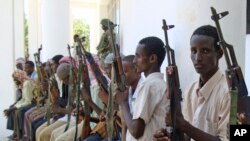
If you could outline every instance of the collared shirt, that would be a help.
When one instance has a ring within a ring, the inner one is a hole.
[[[136,98],[134,95],[135,91],[135,89],[133,92],[132,87],[129,87],[128,103],[129,104],[130,112],[133,116],[132,102],[134,102]],[[142,76],[138,82],[137,86],[144,81],[144,79]]]
[[[227,133],[228,129],[227,127],[229,123],[230,100],[230,96],[227,83],[225,76],[222,72],[218,70],[200,89],[199,86],[199,81],[193,83],[189,89],[185,92],[185,96],[183,106],[183,110],[182,110],[184,118],[191,124],[196,127],[203,131],[208,133],[214,136],[218,136],[222,141],[227,141]]]
[[[157,72],[149,74],[142,83],[138,84],[135,92],[132,98],[136,98],[131,102],[131,108],[133,112],[133,119],[139,119],[139,118],[143,119],[145,123],[145,127],[143,136],[138,139],[136,139],[131,135],[129,131],[127,132],[126,139],[128,141],[152,141],[153,139],[153,133],[157,130],[161,128],[164,128],[165,124],[165,116],[170,104],[170,103],[166,96],[166,84],[163,78],[163,74],[158,72]]]

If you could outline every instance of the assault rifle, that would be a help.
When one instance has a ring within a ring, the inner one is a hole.
[[[171,136],[171,140],[174,141],[183,141],[184,139],[184,134],[177,129],[176,128],[176,110],[179,109],[180,111],[181,107],[181,103],[180,103],[182,99],[180,85],[179,81],[178,70],[175,61],[175,56],[174,51],[169,45],[168,41],[168,37],[167,30],[168,30],[174,27],[174,25],[167,25],[165,20],[163,18],[163,25],[162,27],[164,31],[165,39],[165,45],[168,62],[168,65],[166,69],[167,80],[167,84],[169,93],[170,101],[170,105],[172,124],[172,128],[173,128]],[[172,73],[169,73],[170,72]]]
[[[41,50],[42,50],[42,45],[40,45],[40,48],[38,49],[38,52],[34,54],[34,60],[35,60],[36,70],[37,70],[38,80],[36,81],[36,95],[35,95],[36,104],[37,104],[37,109],[40,109],[40,102],[41,102],[41,100],[43,100],[44,99],[44,97],[47,97],[47,91],[46,90],[41,90],[40,84],[41,82],[47,81],[47,76],[46,73],[43,67],[41,61],[40,61],[40,54],[41,54]],[[41,96],[41,93],[42,93],[42,96]],[[40,98],[43,97],[42,99]],[[44,102],[43,103],[44,103]]]
[[[84,47],[82,47],[83,54],[86,59],[89,63],[92,70],[98,83],[102,88],[105,92],[107,94],[109,93],[108,88],[108,82],[107,80],[100,69],[99,66],[94,59],[91,53],[87,51],[86,51]],[[82,40],[84,39],[83,37]]]
[[[58,101],[59,95],[60,91],[59,93],[59,87],[54,73],[52,69],[51,64],[50,62],[47,63],[49,71],[48,69],[49,83],[49,85],[50,97],[49,97],[51,102],[53,103],[51,104],[59,104],[57,103]]]
[[[77,80],[76,75],[76,65],[71,55],[70,48],[69,44],[68,46],[68,51],[70,59],[70,66],[69,77],[68,92],[68,96],[67,111],[68,111],[67,115],[68,113],[67,118],[67,122],[64,132],[66,132],[68,130],[71,118],[71,113],[70,113],[72,110],[73,102],[72,102],[74,98],[73,97],[73,90],[75,86],[76,82],[75,81]]]
[[[77,117],[78,117],[79,111],[80,99],[79,101],[80,93],[81,93],[80,86],[79,84],[82,83],[83,85],[82,84],[83,90],[84,88],[91,99],[90,82],[89,73],[88,68],[85,57],[83,56],[82,49],[84,49],[82,42],[80,38],[77,38],[76,41],[77,43],[76,50],[78,58],[79,66],[77,76],[77,85],[78,83],[76,90],[77,88]],[[82,128],[81,139],[87,138],[86,137],[90,135],[91,130],[90,125],[90,119],[91,109],[89,105],[85,100],[84,103],[84,124]],[[75,141],[76,141],[77,133],[77,126],[76,128],[75,137]],[[84,65],[83,63],[84,61]],[[77,119],[78,122],[78,118]]]
[[[109,43],[111,44],[113,55],[113,66],[112,66],[114,70],[115,78],[115,83],[117,84],[117,88],[122,92],[124,92],[126,89],[126,80],[125,73],[124,73],[121,59],[120,52],[119,48],[117,44],[115,44],[115,42],[113,34],[113,28],[117,25],[114,25],[110,20],[108,23],[109,39]],[[121,116],[122,128],[122,132],[121,139],[122,141],[126,141],[126,126],[124,121],[123,116]],[[111,93],[110,95],[109,102],[109,106],[112,105],[113,107],[113,98]],[[109,122],[108,127],[109,125],[111,129],[111,124],[109,123],[114,121],[111,121],[113,114],[108,114],[110,116],[108,120],[109,120]],[[111,136],[109,135],[109,138],[107,139],[111,140]],[[112,111],[111,113],[113,112],[113,109],[109,109]],[[109,129],[110,134],[112,134],[110,130]],[[113,130],[113,125],[112,127]],[[121,112],[122,114],[122,111]]]
[[[46,109],[46,115],[47,125],[50,125],[50,118],[52,117],[51,110],[51,105],[56,105],[58,104],[59,92],[58,84],[53,71],[52,70],[50,62],[48,62],[48,66],[49,70],[47,71],[48,81],[48,92],[49,94]],[[53,115],[55,117],[58,115],[55,115],[57,114]]]
[[[226,42],[223,37],[221,29],[219,22],[220,19],[229,14],[229,12],[227,11],[221,13],[217,13],[215,8],[211,7],[212,14],[211,19],[215,22],[219,39],[219,43],[223,51],[225,58],[227,66],[226,73],[227,82],[231,93],[231,103],[230,120],[230,124],[236,124],[237,122],[237,113],[244,113],[248,120],[249,122],[250,114],[250,97],[248,97],[248,93],[247,89],[241,69],[237,62],[237,61],[233,46],[227,43]]]

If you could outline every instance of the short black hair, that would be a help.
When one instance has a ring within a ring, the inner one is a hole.
[[[135,66],[133,62],[133,61],[135,57],[135,55],[128,55],[124,57],[123,56],[122,61],[124,61],[128,62],[131,66],[132,67],[134,67]]]
[[[56,55],[51,59],[57,64],[59,64],[60,59],[64,56],[62,55]]]
[[[145,45],[144,50],[146,54],[147,55],[149,56],[153,54],[156,54],[158,62],[158,67],[161,67],[163,61],[164,61],[166,53],[166,50],[165,50],[163,41],[160,38],[152,36],[151,37],[147,37],[142,39],[142,40],[139,41],[139,44],[141,44]]]
[[[202,26],[196,29],[193,33],[191,37],[191,39],[193,35],[203,35],[211,37],[214,39],[214,46],[217,51],[221,48],[220,47],[218,43],[219,42],[219,38],[216,27],[209,25],[205,25],[203,26]]]
[[[33,61],[26,61],[25,64],[27,64],[31,66],[33,69],[35,66]]]

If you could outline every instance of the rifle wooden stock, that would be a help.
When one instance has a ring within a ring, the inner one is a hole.
[[[221,29],[219,22],[219,20],[228,14],[230,12],[226,11],[221,13],[217,13],[215,8],[211,7],[212,16],[211,17],[212,19],[215,23],[217,30],[217,32],[219,36],[220,42],[219,42],[224,54],[227,66],[226,74],[228,85],[232,95],[231,98],[231,105],[230,120],[230,124],[236,124],[237,118],[237,113],[241,113],[245,113],[248,120],[250,120],[250,97],[248,97],[248,93],[244,78],[240,67],[237,62],[237,61],[233,46],[225,42]],[[234,93],[235,92],[238,94],[234,95]],[[237,112],[236,114],[235,112],[237,108]]]
[[[42,51],[42,46],[41,44],[39,50],[38,48],[38,53],[35,53],[34,56],[35,63],[37,72],[38,80],[37,79],[36,94],[36,98],[37,106],[38,110],[40,108],[41,98],[42,97],[46,97],[47,95],[47,90],[41,90],[40,83],[43,82],[47,81],[48,80],[48,76],[47,76],[45,71],[42,65],[42,63],[40,59],[41,49]],[[43,101],[42,103],[44,103]]]
[[[170,99],[170,108],[172,123],[173,131],[171,135],[171,140],[174,141],[183,141],[184,139],[184,134],[177,129],[176,128],[176,118],[177,112],[175,111],[180,110],[181,113],[181,103],[180,103],[182,99],[180,86],[178,73],[178,69],[176,65],[175,60],[174,50],[171,48],[170,47],[168,41],[168,37],[167,30],[168,30],[174,27],[173,25],[167,25],[165,20],[163,18],[163,25],[162,27],[164,31],[165,39],[166,45],[165,43],[166,52],[168,60],[168,65],[166,69],[167,79],[167,83]],[[169,73],[170,72],[172,73]]]
[[[126,81],[125,74],[123,70],[122,63],[121,59],[120,52],[119,48],[117,44],[115,44],[115,41],[113,35],[113,28],[116,26],[109,21],[108,23],[109,39],[109,43],[111,44],[113,55],[113,64],[115,76],[115,82],[117,85],[118,89],[122,92],[124,92],[126,89]],[[126,130],[127,130],[125,122],[122,114],[121,113],[122,130],[121,140],[124,141],[126,141]],[[112,138],[109,135],[109,141],[111,141]],[[119,108],[121,112],[122,113],[121,108]],[[111,98],[108,100],[112,99],[114,98]],[[111,101],[108,102],[111,103]],[[112,102],[113,104],[113,101]],[[112,115],[113,117],[113,114]]]
[[[125,92],[126,86],[126,80],[125,73],[124,73],[121,59],[119,47],[115,42],[113,35],[113,28],[116,26],[110,23],[112,22],[109,22],[108,24],[108,28],[110,36],[110,43],[112,48],[113,54],[113,60],[115,71],[115,82],[117,83],[118,87],[119,90],[123,92],[124,90]]]
[[[71,54],[70,50],[70,46],[68,44],[68,51],[70,59],[70,68],[69,77],[68,92],[68,97],[67,110],[69,111],[67,115],[67,122],[64,132],[66,132],[68,130],[71,118],[71,114],[73,102],[72,103],[73,98],[72,93],[73,95],[73,90],[76,83],[75,81],[77,80],[76,77],[76,67],[75,62],[74,62],[72,57]]]
[[[109,93],[108,88],[108,82],[106,78],[104,76],[102,72],[99,67],[99,66],[95,61],[91,53],[86,51],[85,48],[82,48],[84,57],[86,58],[90,65],[93,72],[98,83],[106,93],[107,94]]]
[[[78,58],[79,66],[77,79],[79,84],[82,82],[83,86],[82,86],[85,90],[86,88],[87,93],[91,99],[90,82],[90,81],[87,64],[85,57],[83,57],[82,48],[84,51],[84,46],[83,48],[82,42],[80,38],[78,38],[76,39],[77,43],[76,49]],[[85,108],[84,113],[84,124],[82,128],[81,139],[88,137],[91,131],[90,124],[90,119],[91,109],[89,105],[85,100],[84,103]],[[81,91],[80,90],[80,85],[77,89],[78,92],[77,93],[78,100],[77,109],[77,116],[79,113],[79,99]],[[75,139],[76,141],[77,133],[77,128],[76,126]],[[84,65],[83,63],[84,61]]]
[[[49,72],[50,79],[49,80],[50,90],[49,88],[50,92],[50,95],[52,104],[53,104],[57,103],[59,96],[59,89],[57,81],[53,72],[51,66],[50,62],[48,62]]]
[[[91,130],[90,125],[90,119],[91,109],[87,102],[85,100],[84,103],[85,108],[84,117],[84,126],[83,126],[81,135],[81,139],[83,139],[90,135]],[[87,78],[83,80],[83,86],[87,91],[88,95],[91,97],[90,85],[90,81],[89,77],[88,70],[86,62],[86,60],[84,60],[85,64],[83,67],[83,72],[82,76],[83,75]]]

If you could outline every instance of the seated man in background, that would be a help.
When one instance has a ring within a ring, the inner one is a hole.
[[[5,116],[8,118],[7,123],[7,129],[14,130],[14,136],[11,137],[12,139],[16,137],[20,134],[19,131],[19,118],[18,116],[19,110],[28,106],[32,103],[33,96],[33,92],[35,88],[35,82],[28,77],[24,71],[20,70],[16,70],[13,74],[13,78],[16,83],[19,84],[22,91],[22,98],[16,103],[10,106],[10,108],[5,110],[4,111]]]

